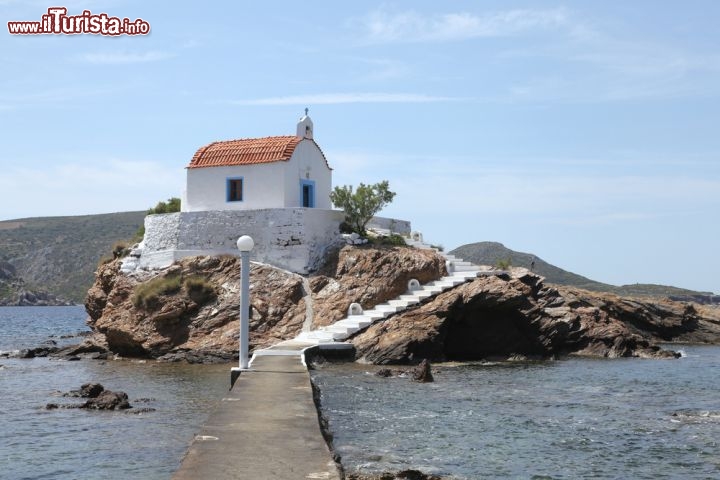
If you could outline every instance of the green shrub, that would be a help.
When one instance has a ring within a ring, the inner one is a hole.
[[[431,248],[433,248],[440,252],[444,252],[444,246],[442,245],[431,245]]]
[[[512,264],[510,256],[506,259],[502,259],[498,260],[495,264],[495,267],[502,270],[508,270],[511,266]]]
[[[406,244],[405,240],[404,239],[401,235],[396,234],[392,234],[388,236],[382,238],[382,243],[386,245],[401,246],[405,246]]]
[[[158,300],[161,295],[176,293],[181,289],[181,279],[180,275],[175,274],[165,277],[157,277],[149,281],[136,286],[131,301],[136,308],[144,308],[148,310],[155,309],[158,305]]]
[[[215,288],[207,279],[199,276],[193,276],[186,279],[183,283],[188,296],[197,304],[201,305],[215,299],[217,295]]]

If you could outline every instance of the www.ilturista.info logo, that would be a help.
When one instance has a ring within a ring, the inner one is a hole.
[[[112,17],[104,13],[94,14],[89,10],[84,10],[81,15],[68,16],[66,7],[49,7],[46,14],[42,15],[41,21],[15,21],[7,22],[9,33],[19,35],[64,34],[90,34],[115,36],[122,35],[147,35],[150,31],[150,24],[142,19],[131,20],[127,18]]]

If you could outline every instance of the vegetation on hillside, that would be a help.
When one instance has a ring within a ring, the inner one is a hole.
[[[217,295],[215,287],[206,279],[200,276],[192,276],[184,279],[181,275],[176,273],[170,275],[157,277],[147,282],[140,283],[135,287],[131,301],[135,307],[151,311],[156,309],[161,305],[160,298],[164,295],[171,295],[183,290],[187,296],[197,304],[203,304],[210,300],[214,299]]]
[[[59,297],[65,298],[77,303],[82,303],[94,279],[94,273],[99,259],[108,252],[119,239],[131,238],[143,221],[146,212],[123,212],[110,214],[63,217],[45,217],[13,220],[0,222],[0,261],[4,261],[12,265],[18,278],[23,280],[26,289],[36,291],[46,291]]]

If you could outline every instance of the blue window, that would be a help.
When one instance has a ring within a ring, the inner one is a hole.
[[[315,208],[315,182],[310,180],[300,180],[300,202],[302,207],[311,208]]]
[[[233,178],[227,178],[226,191],[226,196],[227,202],[234,202],[243,201],[243,177],[237,177]]]

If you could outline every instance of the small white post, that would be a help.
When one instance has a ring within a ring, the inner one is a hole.
[[[244,235],[237,240],[237,246],[241,253],[241,286],[240,309],[239,359],[239,370],[248,370],[249,344],[249,310],[250,306],[249,291],[249,268],[250,270],[249,256],[250,252],[254,246],[254,241],[250,236]]]

